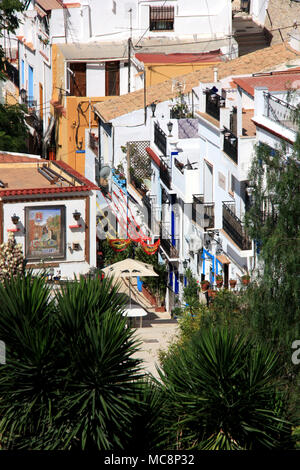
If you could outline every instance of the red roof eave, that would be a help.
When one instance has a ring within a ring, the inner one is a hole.
[[[160,158],[156,154],[150,147],[146,147],[146,151],[154,163],[159,167],[161,166],[161,162]]]

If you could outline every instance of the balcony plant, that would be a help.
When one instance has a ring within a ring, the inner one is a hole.
[[[234,289],[236,285],[237,281],[234,279],[230,279],[229,281],[230,287]]]
[[[247,275],[243,275],[241,278],[241,280],[243,285],[248,285],[250,282],[250,277],[247,273]]]
[[[216,275],[216,284],[218,288],[221,288],[223,284],[223,276],[221,274],[217,274],[219,275]]]
[[[203,292],[207,291],[210,284],[209,281],[204,279],[205,280],[202,280],[200,284],[201,284],[201,288]]]

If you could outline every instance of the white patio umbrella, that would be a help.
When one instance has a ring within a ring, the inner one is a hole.
[[[154,270],[152,265],[133,259],[128,258],[124,260],[117,262],[101,270],[107,276],[114,276],[114,278],[129,278],[129,291],[130,309],[131,307],[131,277],[139,277],[137,276],[146,277],[158,277],[158,274]]]

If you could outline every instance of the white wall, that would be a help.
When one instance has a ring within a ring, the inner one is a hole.
[[[90,266],[96,266],[96,223],[95,216],[96,212],[95,197],[95,193],[90,199],[90,220],[88,221],[90,232],[90,265],[85,260],[85,231],[84,227],[80,229],[70,229],[68,225],[76,225],[72,214],[76,210],[80,212],[83,222],[85,218],[85,199],[52,201],[50,200],[31,202],[23,202],[10,204],[6,203],[3,208],[4,232],[4,242],[7,241],[9,232],[6,230],[14,227],[11,221],[11,216],[15,214],[20,217],[19,226],[21,228],[20,232],[15,232],[16,241],[21,244],[25,256],[25,244],[26,234],[24,233],[25,223],[25,207],[40,206],[51,206],[64,205],[66,208],[66,260],[53,260],[53,262],[58,262],[59,266],[56,270],[60,270],[62,278],[73,278],[73,272],[77,275],[86,273]],[[79,243],[81,248],[80,251],[74,251],[70,249],[73,243]],[[36,261],[27,261],[31,263],[39,263]]]
[[[266,14],[266,9],[268,8],[269,0],[251,0],[250,13],[252,16],[253,20],[257,23],[264,26]]]

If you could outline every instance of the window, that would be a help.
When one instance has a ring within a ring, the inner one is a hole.
[[[69,70],[70,78],[69,76],[70,94],[72,96],[86,96],[86,63],[70,63],[69,66]]]
[[[159,7],[155,6],[156,7],[150,7],[150,31],[163,31],[170,30],[168,31],[174,30],[174,6]]]
[[[105,95],[108,96],[119,96],[120,94],[120,62],[118,61],[111,61],[105,63]]]

